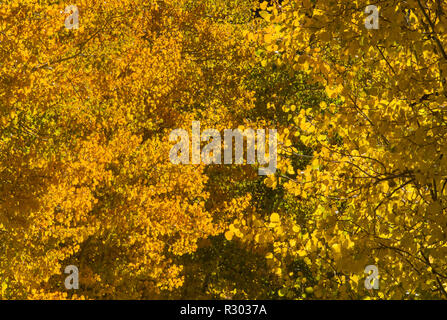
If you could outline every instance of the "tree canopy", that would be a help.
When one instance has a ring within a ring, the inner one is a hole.
[[[0,3],[0,298],[5,299],[447,299],[447,290],[447,32],[447,3],[438,0],[368,1],[291,0],[262,2],[247,0],[191,0],[113,1],[77,0],[78,28],[66,28],[71,12],[62,1],[8,0]],[[227,129],[276,129],[278,133],[278,158],[276,174],[259,176],[257,165],[197,164],[171,164],[169,132],[179,128],[190,131],[192,121],[200,121],[202,128]],[[79,268],[79,290],[66,290],[64,268],[70,264]],[[366,266],[378,267],[380,289],[365,289]],[[365,22],[370,4],[378,8],[378,28],[369,28]]]

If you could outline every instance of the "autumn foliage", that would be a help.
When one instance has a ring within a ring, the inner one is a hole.
[[[447,299],[447,3],[435,0],[380,1],[379,29],[365,28],[367,0],[324,1],[304,0],[260,2],[248,0],[210,0],[112,1],[78,0],[74,3],[55,1],[6,0],[0,4],[0,298],[7,299]],[[278,130],[278,167],[275,175],[259,176],[256,165],[184,165],[171,163],[169,133],[179,127],[190,131],[192,121],[200,121],[203,128],[273,128]],[[79,267],[79,290],[66,290],[64,269],[68,264]],[[64,8],[70,3],[79,7],[79,29],[66,29]],[[380,289],[365,289],[365,266],[378,266]]]

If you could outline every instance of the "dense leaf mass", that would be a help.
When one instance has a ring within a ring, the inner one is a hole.
[[[64,23],[71,13],[64,12],[67,4],[59,1],[6,0],[0,3],[0,298],[8,299],[447,299],[447,2],[435,0],[376,1],[379,12],[379,29],[367,28],[365,8],[372,4],[364,0],[292,0],[260,2],[248,0],[110,0],[77,0],[79,28],[68,29]],[[202,129],[275,128],[278,132],[278,162],[276,174],[259,177],[256,165],[181,165],[171,163],[169,133],[178,127],[190,131],[192,121],[200,121]],[[64,268],[70,264],[79,268],[79,290],[66,290]],[[378,267],[380,289],[366,289],[364,269],[370,264]]]

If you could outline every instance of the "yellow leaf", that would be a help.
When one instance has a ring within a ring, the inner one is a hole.
[[[226,233],[225,231],[225,237],[228,241],[232,240],[232,239],[234,235],[235,234],[231,231],[227,231]]]
[[[273,213],[270,217],[270,221],[276,223],[274,222],[278,222],[280,221],[279,216],[277,213]]]

